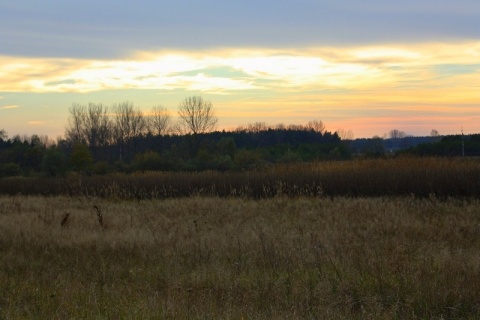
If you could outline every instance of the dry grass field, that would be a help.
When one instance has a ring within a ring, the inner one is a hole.
[[[213,171],[191,172],[136,172],[132,174],[110,174],[102,176],[92,176],[77,174],[70,174],[64,177],[17,177],[0,179],[0,194],[8,195],[77,196],[92,196],[104,198],[131,199],[159,199],[198,196],[231,197],[240,197],[260,199],[284,195],[291,197],[305,196],[350,197],[408,196],[412,194],[418,197],[427,197],[433,194],[440,198],[456,197],[461,198],[480,198],[480,159],[436,158],[391,158],[387,159],[360,159],[349,161],[339,161],[285,164],[280,164],[260,167],[249,171],[229,171],[223,172]]]
[[[262,200],[228,197],[194,197],[170,199],[130,200],[83,197],[0,196],[0,319],[7,319],[342,319],[447,319],[480,317],[480,201],[473,199],[438,199],[433,196],[422,198],[406,196],[362,198],[330,197],[274,197]]]

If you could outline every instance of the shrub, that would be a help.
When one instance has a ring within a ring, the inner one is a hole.
[[[161,170],[162,168],[162,159],[160,155],[156,152],[151,151],[147,151],[147,152],[139,154],[136,155],[133,161],[133,168],[134,170],[143,171],[150,171]]]
[[[110,165],[106,162],[104,161],[100,161],[102,162],[97,162],[93,167],[93,173],[97,175],[105,175],[111,171]]]
[[[9,177],[20,176],[22,173],[21,167],[18,164],[10,162],[11,163],[7,163],[1,166],[0,171],[0,175],[4,177]]]
[[[85,145],[78,144],[73,147],[72,153],[70,157],[70,163],[74,171],[84,172],[87,171],[91,169],[93,165],[93,157],[91,152],[87,146]]]
[[[65,175],[67,168],[67,160],[65,154],[55,147],[52,147],[46,151],[43,158],[42,165],[42,170],[46,175],[51,176]]]

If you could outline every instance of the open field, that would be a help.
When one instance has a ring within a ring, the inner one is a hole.
[[[259,200],[242,198],[196,197],[159,200],[117,200],[94,197],[74,197],[0,196],[0,319],[55,319],[78,318],[101,319],[263,319],[353,319],[426,319],[479,318],[480,311],[480,201],[476,199],[439,199],[432,195],[423,199],[411,196],[366,198],[288,197],[282,196]]]

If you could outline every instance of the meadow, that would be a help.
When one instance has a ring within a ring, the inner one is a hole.
[[[155,188],[147,183],[141,188],[140,181],[149,182],[152,174],[111,177],[110,184],[101,185],[110,177],[67,177],[64,181],[76,181],[76,188],[65,188],[56,194],[18,194],[0,196],[0,319],[56,319],[77,318],[100,319],[451,319],[480,317],[480,203],[477,193],[478,162],[472,161],[419,159],[417,166],[409,167],[405,159],[400,162],[375,162],[325,163],[307,176],[307,170],[297,165],[298,175],[292,175],[292,167],[275,167],[262,172],[198,173],[176,173],[177,180],[167,180],[169,173],[156,173],[164,177]],[[326,182],[328,174],[337,175],[338,184],[311,184],[320,176]],[[392,187],[380,194],[382,179],[371,172],[385,172],[384,180]],[[238,175],[240,181],[231,181],[228,188],[217,177]],[[403,176],[395,168],[417,173],[395,183],[394,177]],[[447,191],[456,186],[456,180],[463,183],[462,193],[449,195]],[[177,196],[164,192],[160,182],[171,185]],[[29,186],[20,178],[13,187]],[[362,186],[363,180],[369,173],[371,182]],[[178,187],[190,180],[190,189]],[[363,187],[373,194],[362,194]],[[435,172],[445,172],[445,178]]]

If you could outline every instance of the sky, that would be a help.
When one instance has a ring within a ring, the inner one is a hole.
[[[256,122],[269,124],[305,124],[313,119],[322,120],[329,131],[351,130],[356,138],[382,136],[394,128],[418,136],[430,135],[432,128],[443,134],[480,133],[480,2],[476,0],[316,0],[245,0],[241,1],[201,0],[154,0],[138,1],[124,0],[44,1],[0,0],[0,126],[10,137],[16,134],[38,134],[56,138],[64,135],[72,103],[102,103],[109,106],[129,100],[146,114],[153,106],[164,106],[175,119],[179,103],[188,96],[199,95],[212,102],[219,120],[218,129],[230,129]]]

